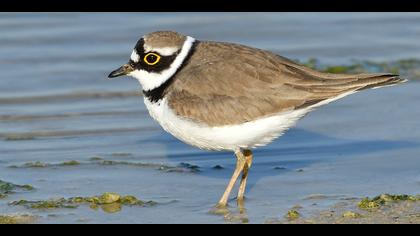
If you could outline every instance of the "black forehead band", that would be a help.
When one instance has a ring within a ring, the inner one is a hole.
[[[144,62],[143,58],[144,58],[146,54],[144,51],[144,43],[145,43],[143,38],[141,38],[137,43],[135,47],[135,51],[139,57],[140,60],[137,62],[133,62],[130,57],[130,62],[135,69],[141,69],[145,70],[149,72],[159,72],[164,70],[170,67],[170,66],[177,56],[180,53],[181,49],[176,52],[172,55],[168,56],[162,56],[161,54],[161,58],[160,60],[157,64],[153,65],[148,65],[148,64]],[[160,54],[159,53],[152,51],[151,52],[158,54]]]
[[[144,45],[145,43],[144,38],[141,38],[136,44],[134,49],[139,56],[145,54],[144,49]],[[180,49],[174,53],[175,55],[179,53],[182,50]],[[149,51],[155,53],[156,53],[160,55],[160,54],[154,51]]]
[[[134,50],[135,48],[136,53],[139,55],[144,53],[144,38],[141,38],[136,44]]]

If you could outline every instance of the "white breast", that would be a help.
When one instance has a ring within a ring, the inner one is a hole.
[[[176,115],[169,107],[165,98],[156,103],[152,103],[146,97],[144,100],[150,114],[163,128],[163,129],[184,142],[202,149],[213,150],[230,150],[234,151],[238,148],[253,148],[259,146],[264,146],[283,134],[288,129],[293,126],[296,122],[306,114],[315,108],[329,103],[354,93],[354,90],[326,100],[306,108],[293,111],[280,113],[275,115],[248,122],[241,124],[224,126],[212,127],[194,122]]]
[[[257,120],[236,125],[213,127],[193,122],[184,118],[177,116],[168,106],[166,99],[162,99],[159,103],[151,103],[146,97],[144,100],[150,114],[165,130],[184,142],[202,149],[213,150],[230,150],[234,151],[238,148],[252,148],[258,146],[262,146],[267,144],[284,133],[288,128],[294,125],[296,121],[307,113],[310,109],[303,109],[296,111],[282,113],[274,116],[263,118]]]

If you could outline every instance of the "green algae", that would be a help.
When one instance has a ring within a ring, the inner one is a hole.
[[[136,205],[140,206],[149,205],[153,205],[156,203],[152,201],[150,201],[146,202],[138,199],[135,197],[130,195],[124,196],[122,196],[116,193],[110,192],[106,192],[99,196],[87,197],[80,197],[68,198],[67,202],[75,204],[82,204],[86,203],[98,205],[102,205],[114,203],[119,203],[123,205],[132,205],[130,206]]]
[[[361,214],[351,211],[348,211],[344,212],[342,216],[344,217],[342,218],[351,218],[355,219],[357,218],[361,218],[362,216]]]
[[[11,183],[2,181],[0,179],[0,191],[4,193],[12,190],[13,188],[14,190],[15,185]]]
[[[25,163],[20,165],[12,165],[8,168],[39,168],[58,167],[71,166],[90,165],[94,164],[98,165],[107,166],[114,166],[118,165],[138,167],[147,168],[152,168],[160,171],[169,172],[175,172],[182,173],[187,172],[194,173],[200,171],[200,167],[189,163],[182,162],[176,166],[167,165],[163,164],[151,163],[133,162],[125,161],[107,160],[100,157],[91,157],[88,162],[83,162],[75,160],[72,160],[59,163],[47,163],[38,161],[30,162]]]
[[[101,159],[100,161],[96,161],[94,162],[100,165],[123,165],[130,166],[147,168],[151,168],[162,171],[167,172],[181,172],[179,173],[188,172],[194,173],[200,171],[200,167],[199,166],[186,163],[183,162],[176,166],[173,166],[161,164],[149,163],[133,162],[121,161],[107,160]]]
[[[71,160],[71,161],[64,162],[59,165],[66,166],[73,166],[80,165],[81,163],[75,160]]]
[[[272,218],[265,221],[265,223],[276,224],[306,224],[308,223],[315,224],[386,224],[406,223],[415,224],[420,223],[420,216],[419,212],[420,208],[420,195],[392,194],[383,194],[372,198],[364,198],[361,201],[355,198],[340,198],[341,201],[335,203],[326,210],[324,209],[315,209],[311,207],[308,209],[302,209],[298,206],[294,206],[283,218]],[[299,214],[305,210],[305,215]],[[359,204],[359,208],[355,207]]]
[[[50,164],[41,162],[39,161],[35,161],[37,162],[29,162],[24,164],[23,167],[28,168],[44,168],[50,166]]]
[[[90,157],[89,160],[92,161],[99,161],[103,160],[103,158],[98,156],[92,156],[94,157]]]
[[[108,204],[100,205],[101,208],[104,212],[109,213],[114,213],[118,212],[122,210],[122,204],[118,203],[112,203]]]
[[[111,156],[118,157],[125,157],[132,156],[132,154],[130,153],[126,153],[122,152],[120,153],[112,153]]]
[[[7,182],[0,180],[0,199],[2,199],[7,198],[9,194],[12,194],[19,191],[30,191],[34,189],[34,187],[30,185],[19,185],[8,182]]]
[[[366,210],[374,210],[379,208],[389,203],[403,201],[420,201],[420,196],[406,195],[400,195],[382,194],[371,199],[367,197],[358,202],[357,206],[361,209]]]
[[[69,204],[67,200],[64,198],[60,198],[58,199],[54,199],[42,201],[34,201],[20,200],[9,203],[9,205],[18,206],[24,206],[31,209],[47,209],[66,208],[77,208],[77,206],[75,205]]]
[[[296,210],[289,210],[286,215],[285,217],[290,221],[296,220],[300,218],[300,213]]]
[[[247,224],[249,223],[249,219],[247,215],[248,214],[242,213],[228,213],[223,216],[225,222],[228,223],[234,223]]]
[[[321,64],[317,58],[311,58],[304,62],[297,62],[310,68],[320,71],[330,73],[343,73],[347,74],[366,73],[386,73],[399,74],[405,77],[412,79],[420,79],[420,59],[406,59],[394,61],[384,62],[378,62],[366,60],[360,61],[354,61],[350,64],[338,65],[329,65]]]
[[[103,195],[98,198],[98,204],[108,204],[112,203],[119,202],[121,198],[121,196],[115,193],[104,193]]]
[[[69,160],[71,161],[67,161],[60,163],[46,163],[38,161],[33,162],[29,162],[25,163],[22,165],[14,165],[8,167],[10,168],[45,168],[49,167],[66,166],[74,166],[82,164],[78,161],[74,160]]]
[[[15,217],[9,216],[0,216],[0,224],[17,224],[18,222]]]
[[[9,134],[4,137],[5,142],[6,141],[24,141],[31,140],[35,139],[35,137],[30,135],[24,134]]]
[[[356,65],[352,65],[346,66],[342,65],[334,66],[329,66],[322,70],[325,72],[332,73],[352,73],[358,71],[363,71],[363,67],[361,65],[357,64]]]
[[[36,216],[26,215],[0,215],[0,224],[26,224],[35,222],[37,218]]]
[[[48,200],[34,201],[22,200],[10,202],[9,205],[16,206],[23,206],[30,209],[48,210],[55,209],[61,209],[65,208],[72,209],[77,208],[81,205],[88,204],[90,208],[95,210],[99,208],[103,209],[105,212],[112,213],[121,210],[122,206],[153,206],[157,204],[157,202],[151,201],[146,201],[140,200],[135,197],[130,195],[126,196],[122,196],[116,193],[107,192],[98,196],[84,197],[61,198]]]
[[[140,200],[133,196],[125,196],[120,199],[120,203],[126,205],[144,205],[145,203],[144,201]],[[149,204],[151,203],[153,202],[149,202]]]

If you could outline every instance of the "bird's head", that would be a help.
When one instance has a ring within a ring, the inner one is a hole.
[[[158,87],[164,83],[174,75],[182,65],[192,50],[195,39],[189,36],[186,36],[176,32],[170,31],[157,31],[146,35],[139,39],[132,52],[128,63],[111,72],[108,77],[111,78],[127,75],[131,76],[137,79],[142,86],[144,91],[149,91]]]

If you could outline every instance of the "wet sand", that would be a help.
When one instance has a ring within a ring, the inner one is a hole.
[[[362,210],[357,207],[359,200],[354,199],[352,200],[339,201],[329,208],[309,213],[306,215],[301,215],[296,219],[289,219],[287,216],[280,219],[269,219],[264,223],[271,224],[420,224],[420,201],[399,201],[391,203],[374,210]],[[298,208],[296,212],[300,212]]]

